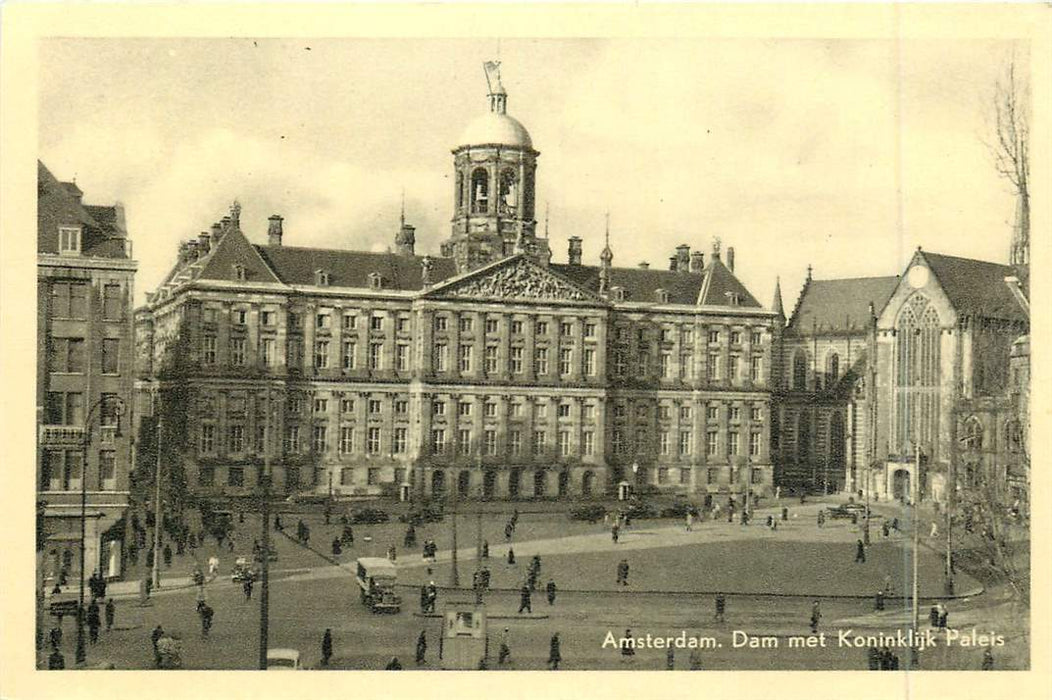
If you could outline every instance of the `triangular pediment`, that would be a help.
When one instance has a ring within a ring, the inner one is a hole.
[[[607,300],[523,256],[517,255],[491,264],[482,268],[454,277],[431,289],[425,294],[425,298],[460,299],[472,299],[484,301],[535,303],[572,303],[594,305],[606,305]]]

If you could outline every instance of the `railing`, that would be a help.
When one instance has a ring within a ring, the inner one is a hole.
[[[80,445],[83,443],[85,431],[82,426],[50,425],[41,425],[39,428],[39,440],[42,445]]]

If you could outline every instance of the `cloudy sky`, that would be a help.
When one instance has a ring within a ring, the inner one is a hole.
[[[598,261],[605,212],[609,211],[615,266],[646,261],[663,268],[679,242],[709,251],[715,236],[736,248],[738,275],[766,306],[780,274],[788,312],[810,262],[817,278],[896,274],[915,247],[1001,262],[1006,259],[1014,204],[1006,183],[996,177],[986,145],[993,83],[1009,56],[1026,48],[995,41],[892,41],[542,39],[501,41],[499,50],[510,113],[525,124],[539,152],[538,219],[548,205],[554,259],[564,261],[568,236],[584,237],[586,262]],[[242,227],[251,239],[264,242],[268,214],[284,215],[286,244],[380,250],[392,243],[404,188],[408,220],[418,226],[418,250],[435,252],[449,230],[452,202],[452,148],[465,125],[488,107],[482,61],[497,57],[497,40],[50,39],[41,43],[39,156],[59,179],[76,179],[88,203],[123,202],[139,265],[138,302],[174,262],[178,242],[210,227],[236,198],[242,205]]]

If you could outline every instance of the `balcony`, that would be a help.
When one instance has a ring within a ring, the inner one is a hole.
[[[39,428],[39,441],[41,446],[51,447],[60,446],[79,446],[83,444],[85,429],[81,426],[53,425],[41,425]]]

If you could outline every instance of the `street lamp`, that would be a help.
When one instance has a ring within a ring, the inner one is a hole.
[[[86,652],[84,634],[84,588],[86,565],[86,548],[87,456],[91,441],[91,427],[97,411],[108,402],[115,402],[114,413],[116,420],[114,437],[121,437],[120,419],[125,407],[124,401],[119,396],[104,396],[92,405],[86,417],[82,447],[81,482],[80,537],[79,549],[80,561],[78,606],[77,613],[77,632],[75,656],[76,663],[83,664],[86,659]]]

